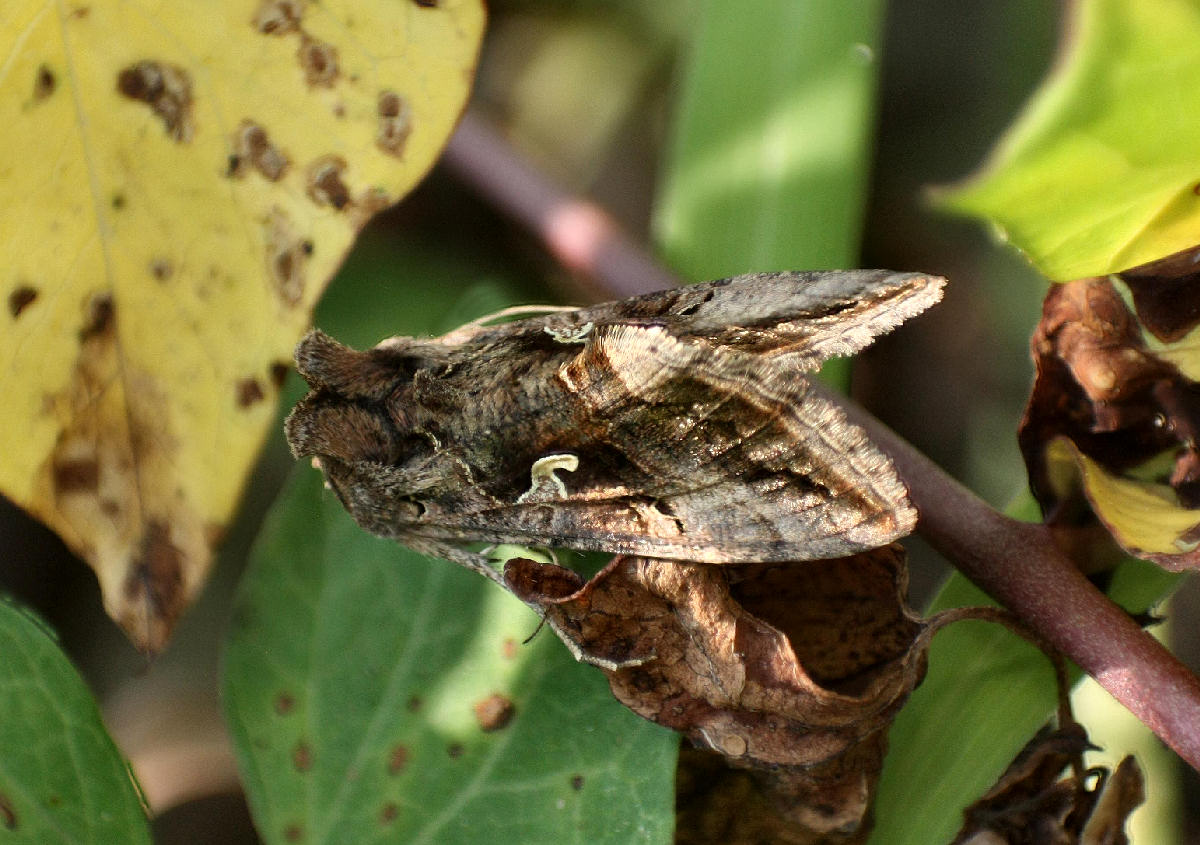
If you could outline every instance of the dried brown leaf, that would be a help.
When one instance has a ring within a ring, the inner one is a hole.
[[[902,600],[907,577],[903,549],[893,545],[849,557],[798,564],[745,564],[720,567],[637,557],[618,557],[589,581],[562,567],[516,558],[505,567],[505,581],[515,594],[538,608],[577,656],[604,669],[616,698],[641,716],[684,733],[697,747],[720,753],[730,766],[750,773],[694,782],[700,803],[681,802],[681,841],[814,841],[857,842],[863,834],[883,754],[887,726],[924,673],[926,647],[934,626],[914,616]],[[754,792],[771,821],[738,819],[746,789]],[[776,832],[765,837],[763,824]]]
[[[1029,742],[988,793],[964,812],[965,823],[952,845],[1127,845],[1124,827],[1129,815],[1144,799],[1141,773],[1133,757],[1126,757],[1111,775],[1106,769],[1082,770],[1082,754],[1090,746],[1083,727],[1073,724],[1055,731],[1044,729]],[[1070,766],[1071,775],[1059,780],[1059,775]]]
[[[1049,522],[1078,524],[1090,508],[1125,550],[1175,570],[1200,565],[1197,538],[1200,520],[1200,422],[1200,361],[1182,340],[1197,322],[1193,296],[1178,296],[1192,287],[1194,261],[1177,256],[1109,278],[1084,280],[1053,286],[1047,295],[1041,321],[1031,343],[1038,373],[1019,433],[1032,487]]]

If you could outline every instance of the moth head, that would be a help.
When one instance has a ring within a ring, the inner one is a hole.
[[[380,411],[324,391],[316,391],[299,402],[285,421],[285,434],[294,457],[333,458],[344,463],[353,463],[362,461],[387,464],[395,461],[399,451],[394,433],[384,414]]]
[[[396,489],[398,472],[394,466],[401,456],[398,440],[390,425],[380,413],[324,391],[316,391],[299,403],[289,416],[285,425],[286,436],[295,457],[314,457],[314,463],[324,474],[328,485],[358,522],[375,533],[386,533],[386,527],[420,515],[404,513],[405,497]]]

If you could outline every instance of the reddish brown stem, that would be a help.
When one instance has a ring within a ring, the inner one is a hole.
[[[834,397],[894,460],[921,515],[919,532],[967,577],[1016,614],[1038,635],[1068,656],[1146,724],[1193,767],[1200,771],[1200,680],[1093,585],[1055,544],[1049,528],[1010,520],[993,509],[865,411],[838,397]],[[449,145],[445,161],[453,173],[498,207],[531,228],[568,268],[593,276],[612,295],[621,296],[669,287],[676,282],[599,208],[558,188],[481,121],[468,115]]]
[[[847,413],[892,457],[920,513],[919,532],[965,576],[1023,620],[1036,633],[1068,656],[1168,744],[1194,768],[1200,771],[1200,680],[1126,613],[1098,590],[1057,546],[1050,530],[1043,525],[1020,522],[1000,514],[938,467],[932,461],[862,409],[843,400]]]
[[[465,184],[537,235],[551,254],[567,269],[591,277],[611,299],[674,287],[681,281],[652,257],[594,202],[568,194],[513,148],[486,121],[468,112],[462,119],[443,156],[442,163]]]

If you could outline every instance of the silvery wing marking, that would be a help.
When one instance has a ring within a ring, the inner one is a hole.
[[[352,351],[317,331],[297,347],[297,365],[313,389],[291,414],[286,429],[294,454],[317,456],[330,484],[357,521],[370,531],[463,561],[453,550],[468,541],[509,542],[708,562],[800,560],[840,556],[878,546],[911,532],[916,515],[891,464],[837,408],[812,392],[803,374],[831,355],[851,353],[941,298],[941,278],[879,271],[750,275],[492,326],[475,322],[438,339],[393,338],[366,352]]]

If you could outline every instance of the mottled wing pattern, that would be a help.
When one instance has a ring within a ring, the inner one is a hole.
[[[559,369],[583,426],[597,428],[604,448],[559,452],[531,465],[520,498],[475,511],[457,510],[449,523],[409,525],[412,534],[444,539],[460,536],[712,562],[797,560],[834,557],[876,547],[911,532],[916,515],[891,464],[837,408],[811,391],[805,378],[769,365],[756,355],[713,346],[701,340],[677,339],[661,327],[611,326],[596,330],[576,357]]]

